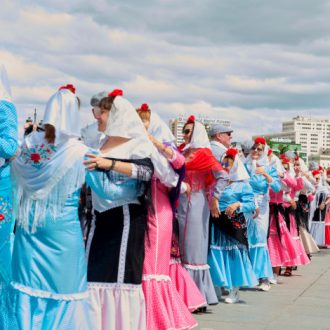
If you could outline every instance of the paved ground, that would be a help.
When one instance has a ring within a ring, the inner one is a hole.
[[[199,324],[198,329],[202,330],[233,329],[253,330],[266,329],[274,330],[299,329],[330,329],[330,250],[323,250],[318,254],[313,256],[311,264],[294,271],[292,277],[280,277],[280,283],[272,288],[269,292],[260,292],[252,290],[240,291],[240,303],[233,305],[228,305],[222,302],[215,306],[211,306],[210,313],[195,316]]]

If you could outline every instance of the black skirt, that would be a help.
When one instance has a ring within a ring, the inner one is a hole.
[[[118,283],[135,284],[141,284],[144,258],[144,246],[145,234],[147,226],[147,215],[144,208],[140,205],[134,204],[129,204],[102,212],[95,211],[96,220],[95,223],[95,229],[90,248],[88,266],[87,278],[89,282]]]

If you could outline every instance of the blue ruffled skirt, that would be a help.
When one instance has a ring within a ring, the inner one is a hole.
[[[265,213],[266,214],[261,214],[255,219],[253,219],[251,214],[245,215],[247,220],[248,239],[249,243],[249,255],[252,266],[255,274],[258,279],[269,279],[273,278],[272,266],[269,254],[267,242],[267,232],[264,227],[260,223],[263,219],[259,220],[259,218],[268,218],[269,214]]]
[[[246,247],[235,240],[220,232],[217,233],[217,240],[214,239],[214,230],[220,231],[212,225],[212,237],[208,260],[210,267],[210,271],[213,282],[215,286],[231,289],[238,287],[253,287],[257,285],[258,281],[254,273],[253,268],[248,255],[248,251]]]

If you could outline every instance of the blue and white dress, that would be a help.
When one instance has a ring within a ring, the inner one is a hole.
[[[0,307],[1,311],[0,316],[0,321],[1,329],[5,329],[9,328],[13,330],[12,316],[5,312],[6,308],[11,305],[8,287],[11,281],[11,257],[12,253],[14,220],[12,213],[12,194],[10,174],[10,164],[9,159],[14,156],[18,148],[17,135],[17,119],[16,108],[11,102],[0,100]]]
[[[80,188],[85,179],[85,171],[83,163],[83,158],[87,149],[77,139],[71,139],[59,147],[48,143],[43,139],[43,133],[32,133],[36,138],[33,144],[23,146],[21,154],[13,163],[13,172],[17,185],[17,197],[20,203],[18,211],[18,216],[12,264],[13,274],[12,285],[14,289],[15,305],[15,312],[20,329],[29,330],[50,330],[57,329],[66,330],[77,329],[88,330],[92,329],[89,320],[87,280],[87,265],[82,234],[78,216],[78,206],[80,194]]]
[[[95,330],[115,329],[142,330],[146,328],[146,315],[145,302],[142,287],[142,276],[144,256],[144,243],[147,226],[147,216],[148,210],[143,203],[147,184],[146,182],[151,180],[153,172],[152,164],[149,158],[139,156],[139,140],[133,139],[105,153],[99,153],[103,157],[110,157],[123,162],[129,162],[132,166],[132,173],[130,177],[114,171],[103,172],[99,171],[88,172],[86,181],[92,190],[93,205],[95,218],[88,244],[88,285],[90,297],[90,305],[91,319]]]
[[[208,257],[208,262],[210,266],[210,271],[213,282],[215,286],[231,289],[238,287],[252,287],[257,286],[258,282],[253,270],[249,257],[246,245],[242,244],[221,230],[212,223],[211,230],[211,240],[210,249]],[[224,212],[228,206],[236,202],[241,202],[239,213],[251,213],[255,210],[254,195],[251,186],[247,183],[243,181],[236,181],[227,186],[221,195],[219,202],[220,211]]]
[[[255,273],[258,279],[269,279],[273,278],[273,272],[268,250],[267,241],[269,222],[269,188],[276,192],[280,190],[281,186],[278,174],[276,168],[272,166],[265,166],[266,173],[272,177],[272,182],[268,183],[265,177],[255,173],[253,168],[247,165],[246,167],[250,177],[249,182],[252,188],[255,197],[256,207],[259,208],[259,215],[254,219],[251,213],[246,214],[248,229],[249,251],[250,259]]]

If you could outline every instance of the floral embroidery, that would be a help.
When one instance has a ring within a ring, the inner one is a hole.
[[[1,197],[0,195],[0,224],[4,222],[10,222],[12,218],[11,216],[12,212],[11,204],[10,201],[9,197]]]
[[[21,156],[25,159],[25,163],[29,164],[37,168],[41,168],[44,164],[46,162],[50,160],[52,155],[56,150],[56,147],[52,144],[44,144],[44,143],[40,145],[36,145],[29,149],[25,147],[22,150]]]

